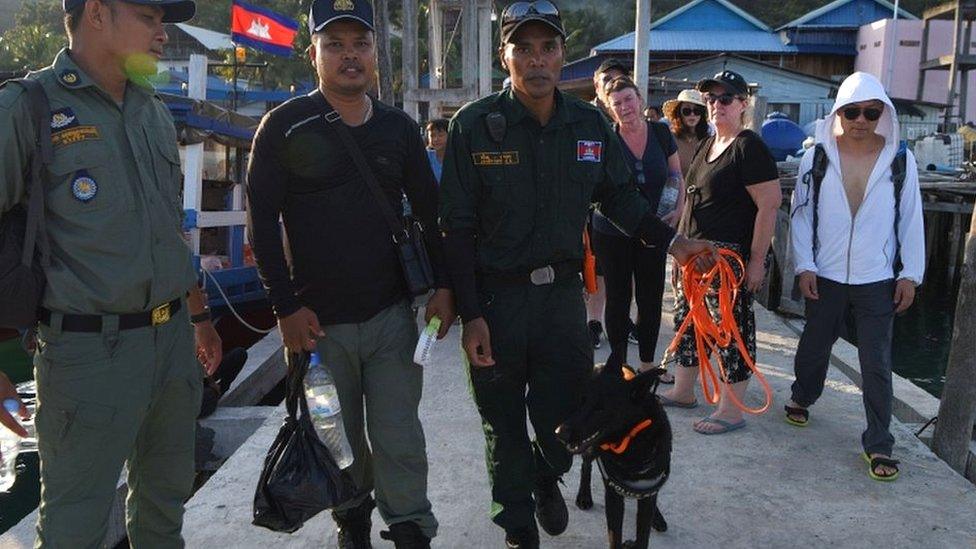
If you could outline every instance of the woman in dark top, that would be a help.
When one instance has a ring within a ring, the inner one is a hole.
[[[681,218],[678,230],[685,236],[710,240],[720,248],[731,249],[741,255],[746,265],[742,287],[732,312],[751,356],[756,357],[753,293],[759,289],[765,275],[765,260],[774,230],[777,212],[782,200],[777,167],[767,147],[757,134],[744,128],[749,102],[749,88],[742,76],[727,70],[699,83],[697,87],[704,95],[710,118],[716,129],[715,134],[701,143],[690,166],[687,181],[687,206]],[[714,413],[694,423],[694,430],[703,434],[718,434],[745,427],[743,413],[726,394],[732,390],[741,402],[751,374],[737,348],[733,345],[719,351],[728,385],[723,386],[721,401]],[[689,329],[679,343],[674,387],[661,394],[664,404],[689,408],[697,405],[694,392],[699,358],[696,351],[693,330]],[[688,313],[688,305],[684,298],[680,274],[675,272],[675,330],[679,327]],[[718,311],[717,299],[709,298],[712,311]]]
[[[621,231],[597,211],[593,219],[593,246],[604,275],[606,290],[606,305],[605,314],[607,338],[612,352],[626,363],[630,318],[632,287],[636,295],[638,314],[636,329],[642,370],[653,365],[660,326],[662,298],[665,278],[666,250],[661,247],[647,247],[639,240]],[[646,121],[642,115],[642,100],[637,87],[629,77],[623,76],[610,81],[605,89],[610,112],[615,122],[615,127],[624,144],[623,151],[635,172],[635,180],[653,210],[666,209],[658,212],[667,223],[676,224],[681,206],[676,190],[682,187],[679,161],[675,142],[665,124]],[[677,179],[673,182],[671,195],[661,200],[670,174]]]

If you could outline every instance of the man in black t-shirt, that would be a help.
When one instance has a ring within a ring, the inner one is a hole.
[[[367,0],[314,0],[309,19],[312,42],[309,55],[320,79],[317,91],[294,99],[267,114],[256,135],[248,175],[248,227],[261,277],[268,291],[286,348],[294,352],[317,350],[335,380],[343,412],[343,422],[355,459],[347,471],[365,495],[332,513],[339,527],[339,546],[344,549],[370,547],[372,499],[368,495],[374,488],[380,513],[391,529],[382,537],[393,540],[398,548],[426,548],[438,528],[427,495],[427,464],[424,435],[418,416],[424,371],[411,361],[418,331],[392,235],[380,207],[338,133],[344,124],[394,211],[402,212],[408,199],[414,216],[423,223],[438,290],[427,304],[427,320],[436,315],[442,320],[441,338],[456,317],[443,266],[439,233],[436,229],[437,188],[416,123],[403,112],[372,99],[366,93],[376,69],[372,10]],[[279,214],[287,232],[291,271],[286,263],[279,225]],[[371,448],[366,442],[363,420],[367,420]]]

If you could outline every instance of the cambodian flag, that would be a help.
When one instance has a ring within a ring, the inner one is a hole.
[[[290,56],[293,52],[292,44],[298,29],[298,22],[270,10],[249,4],[239,0],[232,0],[232,38],[235,43],[244,45],[273,54],[283,56]]]

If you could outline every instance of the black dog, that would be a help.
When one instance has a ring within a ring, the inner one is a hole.
[[[557,428],[556,434],[571,453],[581,454],[584,458],[577,504],[581,509],[592,508],[590,481],[593,460],[598,463],[605,486],[605,508],[610,549],[647,549],[651,529],[664,532],[668,525],[657,506],[657,492],[669,478],[672,435],[668,418],[655,393],[662,370],[647,371],[625,379],[622,367],[611,366],[613,359],[606,365],[598,365],[588,386],[581,408]],[[622,542],[622,527],[625,496],[638,500],[636,541]]]

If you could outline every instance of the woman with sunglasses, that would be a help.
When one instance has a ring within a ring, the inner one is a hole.
[[[633,292],[639,316],[636,325],[641,370],[653,366],[660,323],[667,253],[661,247],[646,247],[640,240],[621,231],[597,210],[593,217],[593,246],[604,275],[606,290],[605,318],[607,338],[612,352],[626,363],[630,330],[630,307]],[[621,76],[609,82],[604,91],[616,130],[625,145],[622,149],[628,164],[633,167],[636,182],[644,197],[665,222],[676,224],[681,206],[681,199],[665,213],[659,210],[663,192],[670,173],[680,179],[680,165],[674,140],[665,124],[647,121],[643,116],[643,99],[635,83],[629,77]]]
[[[715,134],[701,142],[690,166],[687,177],[687,205],[680,220],[679,233],[709,240],[721,248],[733,250],[741,256],[746,266],[743,274],[735,263],[732,268],[744,279],[732,312],[751,358],[756,356],[756,338],[752,296],[762,284],[765,274],[765,263],[782,199],[777,167],[769,150],[757,134],[744,128],[749,105],[749,87],[742,76],[727,69],[710,79],[701,80],[697,86],[708,106],[709,117],[715,128]],[[716,410],[710,415],[696,422],[693,427],[696,432],[707,435],[724,433],[745,427],[743,413],[727,395],[730,390],[742,401],[751,373],[735,345],[720,350],[723,383],[722,397]],[[688,408],[697,407],[694,391],[699,362],[692,328],[682,336],[676,354],[675,386],[661,395],[664,405]],[[689,312],[682,288],[680,272],[675,272],[675,330],[679,327]],[[711,311],[719,311],[717,295],[709,298]]]
[[[663,106],[663,110],[670,123],[671,130],[676,142],[683,176],[687,176],[687,172],[699,144],[709,136],[710,131],[705,103],[700,92],[693,89],[687,89],[681,91],[676,99],[666,101]]]

